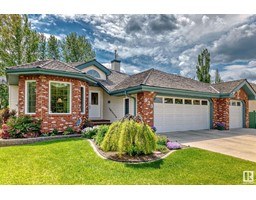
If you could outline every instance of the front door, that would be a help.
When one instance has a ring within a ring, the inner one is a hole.
[[[100,106],[100,93],[97,91],[90,91],[89,94],[89,118],[99,118],[101,117]]]

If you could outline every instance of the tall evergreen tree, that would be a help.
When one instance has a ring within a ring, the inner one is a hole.
[[[197,77],[200,82],[210,83],[211,81],[211,77],[209,73],[210,69],[210,54],[207,49],[203,49],[201,53],[198,56],[198,62],[196,67],[197,69]]]
[[[216,69],[215,74],[215,83],[219,83],[223,82],[219,73],[218,69]]]
[[[27,14],[24,18],[24,24],[25,42],[25,61],[26,63],[30,63],[35,61],[38,60],[39,56],[39,34],[31,29],[31,24],[28,20]]]
[[[48,40],[47,47],[47,53],[48,51],[47,57],[51,59],[60,59],[60,44],[58,40],[55,36],[51,35]]]
[[[66,37],[62,42],[62,48],[64,60],[69,63],[70,62],[87,61],[91,60],[95,58],[95,52],[92,48],[91,45],[85,36],[79,36],[75,33],[70,33],[70,34],[66,36]]]
[[[44,34],[40,34],[39,39],[40,40],[39,45],[39,59],[41,60],[45,60],[47,56],[47,42],[46,38]]]

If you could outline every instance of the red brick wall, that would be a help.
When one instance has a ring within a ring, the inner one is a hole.
[[[153,126],[154,120],[154,111],[153,113],[154,105],[154,101],[155,93],[151,92],[142,92],[137,94],[137,113],[141,115],[144,120],[149,126]]]
[[[220,99],[214,98],[212,99],[213,103],[213,125],[214,129],[216,127],[216,123],[221,122],[225,123],[225,129],[229,130],[229,112],[230,98],[222,98]],[[249,104],[248,97],[244,91],[245,90],[241,89],[235,93],[235,98],[232,99],[237,100],[243,100],[245,103],[246,117],[245,115],[246,124],[246,128],[250,127],[249,126]]]
[[[213,98],[212,100],[213,104],[213,127],[215,128],[217,123],[225,123],[225,129],[229,130],[229,109],[230,99],[228,98],[220,98],[222,99],[217,98]]]
[[[77,131],[81,129],[78,127],[76,127],[76,123],[78,120],[80,118],[84,120],[88,118],[88,100],[89,88],[87,83],[83,81],[75,79],[60,77],[44,75],[35,75],[31,76],[19,76],[19,114],[25,114],[25,80],[36,80],[36,114],[31,115],[39,119],[43,119],[42,128],[42,132],[48,132],[54,129],[58,129],[59,131],[63,131],[69,126],[73,128]],[[49,81],[55,81],[70,82],[72,85],[72,104],[71,108],[72,114],[49,114]],[[86,105],[85,106],[85,114],[81,114],[81,97],[80,90],[81,86],[85,86]]]

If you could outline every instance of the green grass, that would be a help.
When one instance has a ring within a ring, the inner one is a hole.
[[[190,148],[177,151],[173,153],[165,159],[151,163],[131,165],[102,159],[94,152],[88,141],[81,139],[64,139],[52,141],[44,142],[28,145],[0,148],[0,184],[145,184],[238,184],[243,184],[242,179],[243,170],[256,170],[256,163],[250,162],[224,155],[194,148]]]

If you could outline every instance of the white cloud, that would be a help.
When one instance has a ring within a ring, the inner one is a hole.
[[[208,16],[204,15],[202,18],[202,23],[205,24],[209,21],[210,18]]]

